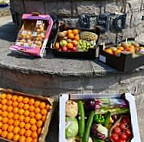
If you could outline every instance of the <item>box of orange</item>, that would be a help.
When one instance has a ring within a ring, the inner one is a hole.
[[[10,142],[45,142],[45,139],[48,132],[49,126],[50,123],[53,110],[53,99],[41,96],[34,96],[24,93],[15,91],[8,89],[0,89],[0,139],[3,140]]]

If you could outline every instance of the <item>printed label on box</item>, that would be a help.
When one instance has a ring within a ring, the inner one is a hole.
[[[25,43],[24,46],[27,47],[28,47],[28,43]]]
[[[106,57],[102,55],[100,55],[99,58],[99,60],[103,62],[104,63],[106,63]]]
[[[20,42],[16,42],[16,45],[19,46],[21,45]]]
[[[42,21],[41,20],[37,20],[37,23],[35,24],[40,25],[42,24]]]
[[[32,44],[31,46],[32,48],[36,48],[37,45],[36,44]]]
[[[36,37],[37,36],[37,32],[33,32],[32,35],[32,36]]]

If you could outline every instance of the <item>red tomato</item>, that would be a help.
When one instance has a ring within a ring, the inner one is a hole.
[[[116,126],[118,127],[114,128],[114,133],[118,134],[119,136],[121,134],[121,130],[120,127]]]
[[[116,142],[125,142],[125,140],[119,140]]]
[[[123,130],[125,130],[126,129],[126,125],[124,124],[120,124],[120,128]]]
[[[121,134],[120,137],[121,140],[127,140],[127,135],[123,134]]]
[[[131,134],[130,130],[127,129],[125,132],[127,136],[130,136]]]
[[[126,124],[130,122],[129,121],[128,118],[123,118],[122,121],[122,123]]]
[[[112,134],[111,137],[112,140],[116,142],[119,140],[119,136],[116,134]]]

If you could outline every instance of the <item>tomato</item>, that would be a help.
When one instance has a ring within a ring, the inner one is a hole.
[[[125,132],[127,136],[130,136],[131,134],[130,130],[126,130]]]
[[[111,137],[112,140],[116,142],[119,140],[119,136],[116,134],[112,134]]]
[[[120,128],[123,130],[125,130],[126,129],[126,125],[124,124],[120,124]]]
[[[116,127],[115,129],[114,127],[114,133],[118,134],[119,136],[121,134],[121,130],[120,127]]]
[[[128,118],[123,118],[122,121],[122,123],[126,124],[130,122],[129,121]]]
[[[123,134],[121,134],[120,137],[121,140],[127,140],[127,135]]]
[[[119,140],[116,142],[125,142],[125,140]]]

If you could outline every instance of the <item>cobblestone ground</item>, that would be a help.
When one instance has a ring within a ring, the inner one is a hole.
[[[17,29],[16,28],[13,24],[10,16],[6,16],[8,17],[0,17],[0,52],[2,52],[4,50],[9,48],[10,43],[14,41],[16,37],[16,33]],[[144,115],[144,94],[140,94],[140,95],[135,96],[137,107],[138,117],[139,125],[141,136],[141,141],[144,142],[144,123],[143,119]],[[58,137],[57,139],[58,135],[58,108],[54,109],[56,110],[54,114],[54,116],[52,120],[52,122],[50,126],[50,131],[47,137],[47,142],[58,142]]]

